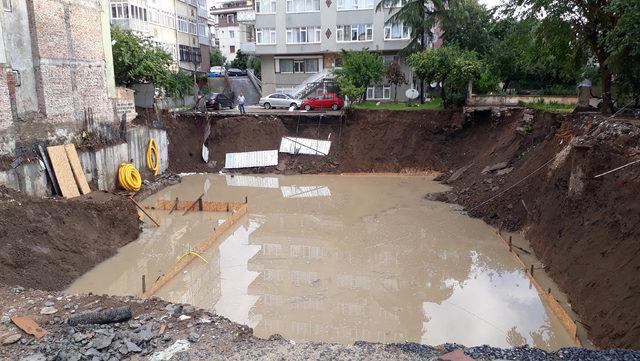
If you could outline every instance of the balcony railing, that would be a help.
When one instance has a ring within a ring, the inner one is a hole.
[[[244,53],[251,54],[255,53],[256,49],[255,44],[254,42],[241,42],[240,45],[240,50]]]
[[[254,23],[255,21],[255,11],[253,10],[244,10],[242,11],[238,11],[237,14],[237,22]]]

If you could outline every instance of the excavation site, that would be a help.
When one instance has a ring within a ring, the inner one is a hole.
[[[343,113],[297,112],[245,115],[192,112],[140,115],[131,125],[124,141],[74,148],[60,148],[70,176],[65,178],[55,148],[48,151],[62,197],[35,162],[23,164],[22,176],[4,170],[8,186],[0,186],[0,327],[0,358],[22,360],[258,360],[391,360],[640,360],[640,212],[640,167],[629,163],[638,155],[640,124],[635,119],[608,119],[598,113],[565,114],[505,107],[424,111],[347,110]]]

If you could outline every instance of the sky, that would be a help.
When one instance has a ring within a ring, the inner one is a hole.
[[[480,3],[485,5],[489,8],[491,8],[497,5],[499,5],[504,1],[500,0],[479,0]]]

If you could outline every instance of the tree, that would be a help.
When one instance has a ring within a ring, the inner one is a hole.
[[[604,113],[612,113],[613,105],[611,93],[612,88],[611,49],[606,43],[621,16],[611,5],[621,0],[511,0],[510,9],[513,13],[522,11],[525,16],[542,20],[544,28],[542,33],[547,36],[546,40],[552,41],[559,36],[566,36],[565,32],[556,33],[554,29],[569,29],[571,36],[571,44],[574,49],[588,48],[598,63],[601,80],[603,104],[602,109]],[[562,49],[557,49],[553,52],[557,55],[562,55]],[[637,0],[627,0],[633,3]]]
[[[257,78],[261,79],[261,61],[260,57],[254,56],[250,56],[248,61],[247,63],[247,67],[253,70],[254,73]]]
[[[231,69],[232,68],[236,68],[244,70],[248,69],[247,68],[247,64],[249,59],[249,55],[245,53],[240,50],[238,50],[234,59],[230,64]]]
[[[407,80],[405,75],[398,61],[394,61],[388,65],[385,72],[385,76],[389,84],[394,85],[394,103],[397,102],[397,89],[399,85],[407,84]]]
[[[492,21],[492,13],[483,5],[479,4],[477,0],[450,0],[448,9],[442,13],[440,25],[443,32],[442,36],[444,44],[451,45],[455,45],[459,48],[474,51],[481,55],[487,54],[490,50],[492,46],[492,38],[490,32],[490,25]]]
[[[123,30],[112,26],[111,31],[115,81],[119,84],[127,86],[139,83],[151,83],[169,96],[183,96],[191,89],[192,83],[191,78],[186,74],[172,71],[171,68],[174,64],[172,56],[161,48],[157,47],[147,38],[140,37],[127,30]]]
[[[445,0],[380,0],[376,7],[376,11],[384,11],[384,9],[388,9],[389,18],[385,21],[385,25],[398,24],[403,24],[410,28],[410,43],[401,51],[401,55],[406,56],[415,52],[424,50],[429,40],[433,39],[433,35],[432,30],[435,26],[439,17],[445,10]],[[420,92],[421,102],[424,102],[424,81],[421,81],[420,88]],[[397,10],[396,5],[401,2],[404,4]]]
[[[611,70],[615,77],[616,81],[618,97],[622,103],[626,103],[625,97],[629,97],[635,100],[635,106],[639,106],[640,100],[640,4],[637,0],[613,0],[609,6],[609,11],[620,16],[614,28],[606,39],[607,48],[610,53],[610,58],[609,62]]]
[[[359,51],[347,51],[343,50],[341,55],[342,63],[342,68],[335,70],[336,77],[343,93],[345,92],[343,86],[353,92],[358,91],[354,96],[354,99],[360,99],[364,100],[366,96],[366,88],[370,85],[379,83],[383,80],[384,68],[383,60],[377,53],[371,52],[367,49]]]
[[[444,106],[448,107],[459,105],[464,102],[466,92],[467,82],[479,76],[482,68],[482,63],[476,58],[476,54],[472,52],[461,50],[456,47],[450,47],[446,46],[435,49],[428,49],[418,53],[412,54],[408,59],[408,63],[413,67],[415,75],[419,78],[430,83],[435,82],[440,83],[441,89],[441,94]]]
[[[211,67],[218,66],[223,66],[227,61],[226,57],[223,55],[219,48],[213,48],[210,52],[210,65]]]

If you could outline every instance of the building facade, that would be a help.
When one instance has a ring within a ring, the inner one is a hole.
[[[322,84],[323,80],[332,77],[332,70],[340,65],[340,50],[358,50],[367,49],[380,52],[386,64],[398,59],[398,52],[409,44],[410,28],[400,23],[388,23],[389,16],[398,8],[391,8],[376,12],[377,0],[255,0],[255,53],[262,59],[262,74],[263,94],[282,92],[297,96],[306,96],[314,84]],[[373,85],[366,91],[368,99],[385,100],[393,99],[393,88],[384,83]],[[409,68],[403,65],[409,84],[398,88],[398,99],[405,99],[405,90],[413,86],[413,77]],[[439,42],[437,36],[429,40],[428,47],[438,46]]]
[[[98,128],[113,127],[114,121],[113,99],[116,95],[111,50],[107,0],[3,0],[0,15],[0,123],[0,155],[19,153],[26,149],[31,149],[35,142],[46,141],[60,142],[74,140],[80,133],[79,129],[87,129],[86,114],[91,111],[93,124]]]
[[[253,24],[255,20],[255,15],[251,1],[241,0],[231,0],[216,4],[210,10],[210,22],[213,27],[212,33],[216,41],[216,45],[228,61],[233,61],[238,50],[243,50],[243,52],[254,52],[254,47],[247,48],[247,44],[254,44],[254,38],[255,30]]]
[[[148,36],[153,41],[172,55],[177,66],[184,71],[206,73],[209,68],[210,37],[208,23],[207,0],[110,0],[110,17],[112,25],[125,29],[131,30],[143,36]]]

